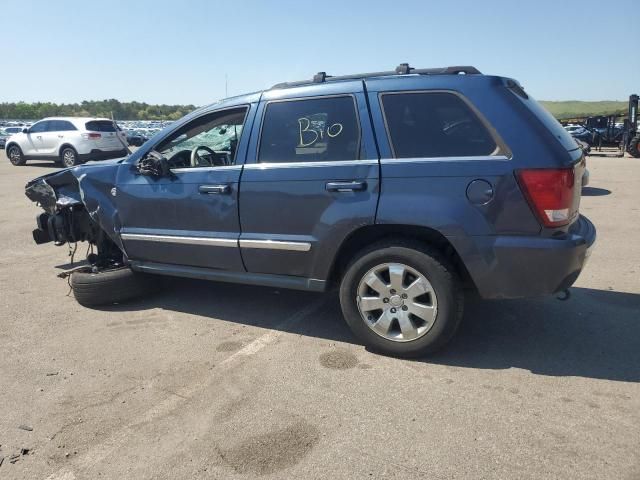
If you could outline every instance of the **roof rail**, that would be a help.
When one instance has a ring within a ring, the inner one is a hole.
[[[271,89],[277,89],[290,87],[345,80],[355,80],[376,77],[396,75],[435,75],[482,74],[479,70],[472,66],[453,66],[437,68],[416,69],[412,67],[407,63],[401,63],[392,71],[387,71],[363,73],[340,76],[333,76],[329,75],[325,72],[319,72],[313,76],[312,80],[304,80],[300,81],[279,83],[271,87]]]

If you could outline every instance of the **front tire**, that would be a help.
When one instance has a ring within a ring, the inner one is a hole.
[[[355,335],[371,348],[382,353],[402,357],[416,357],[435,352],[443,347],[454,335],[462,318],[464,301],[459,279],[450,263],[436,250],[418,243],[399,241],[380,243],[365,251],[351,263],[343,277],[340,288],[340,301],[345,320]]]
[[[60,155],[60,163],[65,167],[72,167],[79,164],[79,158],[78,154],[74,148],[70,147],[66,147],[61,150]]]
[[[13,166],[22,166],[26,164],[26,160],[21,149],[16,145],[11,145],[7,151],[6,149],[6,154]]]
[[[89,307],[105,305],[121,302],[142,296],[152,291],[157,281],[151,276],[134,272],[128,266],[114,269],[95,272],[75,271],[71,276],[71,285],[75,298],[79,304]]]

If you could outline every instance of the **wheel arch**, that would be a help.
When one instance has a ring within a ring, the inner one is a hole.
[[[328,287],[333,287],[338,284],[352,258],[365,248],[375,243],[386,240],[392,241],[393,239],[404,240],[408,239],[424,243],[437,249],[451,262],[465,287],[477,290],[475,285],[460,256],[451,243],[443,234],[436,230],[428,227],[398,224],[375,224],[361,227],[350,234],[341,244],[334,258],[328,277]]]
[[[76,153],[76,155],[78,155],[78,151],[71,143],[67,142],[65,142],[59,147],[58,152],[58,156],[61,157],[62,155],[63,150],[68,147],[73,149]]]
[[[23,154],[24,156],[24,151],[23,153],[22,149],[18,143],[14,141],[5,144],[5,152],[6,152],[13,146],[14,146],[18,147]]]

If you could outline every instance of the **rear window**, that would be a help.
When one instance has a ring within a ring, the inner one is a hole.
[[[99,120],[97,121],[90,121],[85,124],[86,129],[90,131],[101,132],[115,132],[116,130],[114,126],[113,122],[106,120]]]
[[[401,93],[383,94],[381,98],[389,137],[395,158],[416,158],[486,156],[496,153],[497,147],[496,142],[486,128],[466,103],[455,94],[443,92]]]

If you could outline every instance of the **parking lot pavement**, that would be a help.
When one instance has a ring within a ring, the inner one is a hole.
[[[0,152],[0,288],[2,292],[0,342],[0,479],[61,479],[292,478],[431,478],[557,478],[640,479],[640,207],[639,203],[640,161],[632,159],[590,158],[591,186],[585,189],[581,210],[599,227],[596,247],[568,302],[550,298],[485,302],[469,300],[460,333],[444,353],[415,362],[374,355],[359,345],[343,323],[335,296],[179,279],[169,281],[165,290],[143,300],[93,311],[79,306],[68,294],[69,286],[55,274],[69,260],[66,247],[36,246],[30,236],[38,209],[23,196],[25,181],[53,170],[51,164],[12,167]]]

